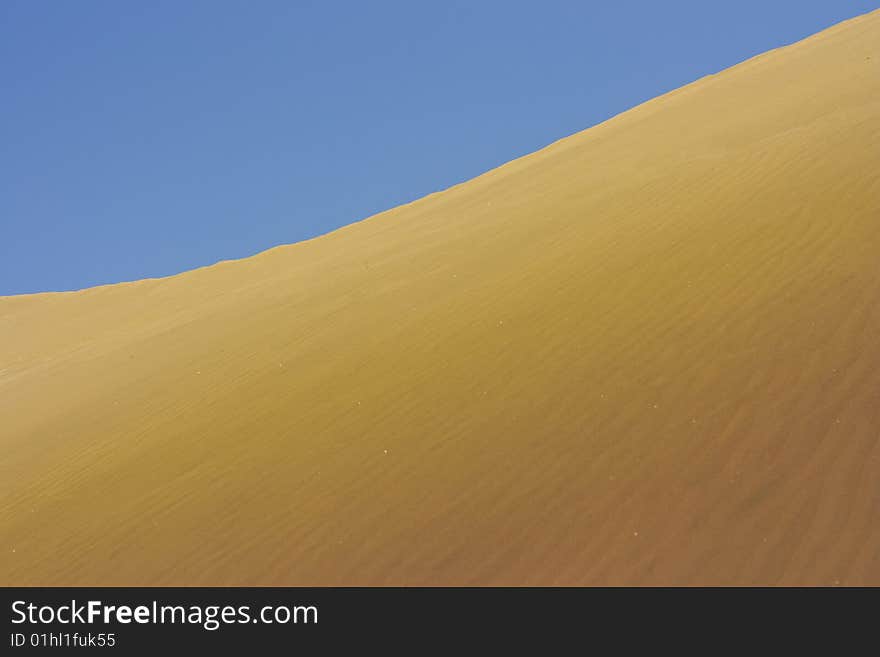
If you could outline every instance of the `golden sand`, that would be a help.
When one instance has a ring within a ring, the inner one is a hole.
[[[880,12],[874,12],[696,82],[458,186],[315,239],[175,276],[71,292],[0,298],[0,585],[880,584]]]

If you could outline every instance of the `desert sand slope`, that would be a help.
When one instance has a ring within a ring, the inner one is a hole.
[[[461,185],[310,241],[175,276],[66,293],[0,298],[0,584],[322,584],[880,584],[880,13],[871,13],[694,83]]]

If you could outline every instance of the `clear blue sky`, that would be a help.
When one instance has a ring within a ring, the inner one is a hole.
[[[459,182],[585,128],[655,96],[771,48],[793,42],[841,20],[876,8],[880,1],[836,0],[496,1],[220,1],[152,0],[148,2],[1,0],[0,21],[0,294],[69,289],[174,273],[311,237]]]

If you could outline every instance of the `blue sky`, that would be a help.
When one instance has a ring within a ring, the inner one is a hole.
[[[175,273],[314,236],[467,179],[677,87],[776,46],[793,42],[846,18],[877,8],[880,1],[834,0],[700,0],[568,2],[410,1],[393,2],[154,0],[150,2],[2,0],[0,10],[0,295],[68,289]]]

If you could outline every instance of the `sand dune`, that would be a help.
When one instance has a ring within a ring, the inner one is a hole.
[[[880,584],[880,12],[874,12],[696,82],[458,186],[315,239],[175,276],[71,292],[0,298],[0,585],[810,584]]]

